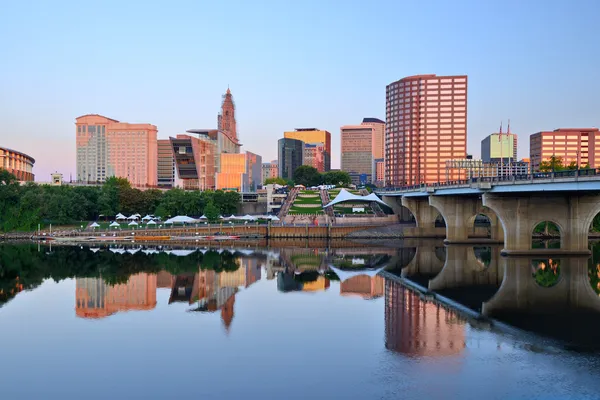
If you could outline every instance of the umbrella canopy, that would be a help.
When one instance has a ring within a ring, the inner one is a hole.
[[[198,219],[201,220],[205,220],[208,218],[204,215],[203,215]]]
[[[117,214],[115,218],[118,219],[126,219],[126,216],[120,213],[118,214]]]
[[[101,227],[100,226],[98,223],[94,222],[89,226],[95,228],[97,227]]]
[[[115,221],[116,222],[113,222],[108,226],[113,227],[120,227],[120,224],[119,223]]]
[[[199,221],[197,220],[187,216],[178,216],[171,218],[164,222],[167,223],[194,223]]]
[[[137,226],[138,224],[137,222],[133,221],[132,221],[127,225],[130,226]]]
[[[156,222],[154,220],[150,220],[147,224],[148,225],[156,225]]]

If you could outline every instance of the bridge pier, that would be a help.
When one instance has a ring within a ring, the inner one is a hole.
[[[446,222],[446,236],[445,243],[452,244],[495,243],[502,243],[504,233],[496,215],[488,208],[483,206],[482,201],[479,197],[449,196],[429,196],[429,204],[440,212]],[[491,228],[490,238],[480,238],[476,237],[474,223],[476,216],[481,214],[486,216],[490,220]]]
[[[435,228],[435,222],[439,214],[439,211],[429,205],[428,197],[402,197],[401,204],[413,214],[416,224],[416,228],[406,228],[404,236],[407,237],[434,238],[443,238],[445,234],[444,228]]]
[[[503,274],[501,267],[499,269],[499,249],[491,247],[491,258],[488,266],[477,259],[473,246],[457,245],[451,245],[446,247],[446,260],[440,273],[430,280],[428,286],[429,290],[436,291],[453,288],[474,286],[479,285],[500,285]]]
[[[501,255],[533,255],[537,254],[552,255],[589,255],[588,242],[588,233],[591,222],[600,209],[600,195],[567,195],[561,192],[556,195],[548,194],[532,194],[504,196],[487,193],[483,195],[483,204],[494,211],[502,223],[504,230],[504,248]],[[549,221],[555,223],[559,228],[561,239],[560,249],[532,249],[532,237],[534,229],[540,222]]]
[[[551,287],[543,287],[538,284],[533,276],[532,259],[521,257],[503,257],[500,261],[504,266],[504,276],[499,291],[488,301],[483,303],[482,314],[493,317],[497,313],[509,311],[519,311],[550,314],[571,309],[586,309],[600,312],[600,300],[590,285],[588,274],[588,261],[586,257],[574,258],[565,258],[560,260],[560,274],[557,284]]]

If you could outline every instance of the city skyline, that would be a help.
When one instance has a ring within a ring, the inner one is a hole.
[[[133,123],[146,122],[158,126],[158,139],[165,139],[189,128],[213,121],[214,100],[228,84],[236,94],[240,140],[248,150],[262,155],[265,160],[277,158],[275,143],[284,131],[303,126],[317,126],[332,133],[332,169],[340,166],[339,126],[366,115],[385,119],[385,85],[407,76],[433,73],[439,75],[465,74],[470,78],[467,152],[479,158],[481,140],[496,129],[500,120],[511,119],[512,129],[520,134],[519,158],[529,155],[528,135],[561,127],[596,127],[598,120],[600,82],[595,77],[596,54],[587,51],[594,46],[593,16],[598,13],[598,3],[581,1],[576,8],[561,2],[495,5],[466,2],[459,5],[439,3],[424,14],[420,5],[381,1],[378,6],[356,3],[351,7],[313,3],[277,7],[240,3],[226,11],[215,4],[192,4],[171,7],[119,5],[108,2],[101,8],[76,3],[22,5],[14,2],[4,7],[5,20],[0,25],[0,38],[7,61],[0,66],[0,130],[3,134],[3,146],[20,150],[37,159],[34,172],[38,181],[47,181],[54,170],[75,177],[75,153],[72,139],[73,117],[94,113]],[[383,55],[393,48],[388,61],[378,64],[366,59],[347,66],[345,56],[360,46]],[[378,24],[368,31],[354,32],[351,24],[380,9]],[[416,43],[396,43],[427,21],[436,27]],[[113,20],[116,29],[96,31],[88,29],[90,20],[79,15],[93,15],[96,21]],[[306,36],[294,27],[307,18],[313,19],[314,29]],[[216,41],[203,33],[221,27],[226,24],[226,32]],[[549,20],[563,20],[562,31],[544,29]],[[192,22],[203,14],[207,29],[197,32]],[[510,23],[510,30],[489,29],[490,22]],[[392,17],[401,11],[406,21],[398,26]],[[270,49],[284,41],[288,43],[276,56]],[[133,18],[145,21],[143,25],[124,23]],[[571,63],[585,54],[587,63]],[[150,55],[151,62],[139,62]],[[208,55],[212,62],[201,62]],[[95,57],[81,55],[91,51]],[[44,17],[52,12],[52,20]]]

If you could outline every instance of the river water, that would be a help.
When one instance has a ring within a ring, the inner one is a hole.
[[[0,245],[0,334],[4,367],[0,374],[2,399],[169,399],[181,397],[216,399],[454,399],[600,399],[599,297],[600,258],[596,247],[590,259],[505,261],[494,247],[446,247],[439,243],[399,243],[403,248],[343,243],[307,243],[303,246],[262,248],[256,245],[240,248],[196,249],[40,246],[28,245]],[[436,287],[437,296],[419,293],[418,285]]]

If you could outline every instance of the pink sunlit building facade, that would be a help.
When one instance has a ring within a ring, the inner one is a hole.
[[[561,158],[565,166],[573,162],[580,167],[584,167],[588,165],[592,168],[600,168],[600,136],[598,128],[562,128],[551,131],[544,131],[535,133],[530,136],[530,158],[531,166],[533,171],[539,171],[540,165],[542,161],[548,161],[553,156]]]
[[[139,187],[157,187],[157,127],[150,124],[132,124],[122,122],[96,114],[89,114],[76,118],[77,182],[104,182],[108,178],[114,176],[128,179],[132,186]]]
[[[305,143],[304,150],[304,165],[311,166],[315,168],[320,172],[325,172],[325,168],[326,148],[324,143]]]
[[[386,88],[385,177],[387,186],[402,186],[445,181],[449,179],[457,179],[457,176],[446,176],[446,160],[466,158],[467,117],[467,76],[452,76],[418,75],[405,78],[389,84]]]
[[[277,178],[278,176],[278,162],[277,160],[273,160],[269,163],[263,163],[262,166],[262,178],[263,184],[267,179],[272,178]]]
[[[3,169],[15,175],[18,181],[26,182],[27,181],[34,181],[33,167],[35,162],[33,158],[23,153],[3,147],[0,147],[0,169]]]

